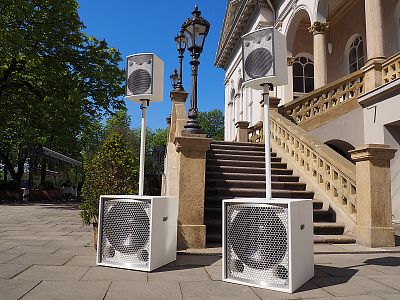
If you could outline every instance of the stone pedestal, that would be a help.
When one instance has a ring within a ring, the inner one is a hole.
[[[205,184],[206,152],[209,150],[212,139],[204,137],[206,135],[184,135],[175,138],[174,143],[176,147],[178,168],[178,189],[177,189],[179,200],[178,231],[178,250],[192,248],[205,248],[206,228],[204,224],[204,206]]]
[[[235,125],[237,130],[237,134],[236,141],[239,142],[248,142],[248,127],[250,123],[247,121],[237,121]]]
[[[356,235],[356,239],[357,243],[370,247],[391,247],[395,245],[394,232],[392,225],[391,185],[390,164],[390,160],[394,157],[396,150],[391,148],[387,145],[369,144],[355,150],[349,151],[352,158],[356,163],[357,208]]]
[[[326,50],[327,44],[326,46],[325,32],[328,27],[328,23],[314,22],[312,26],[309,28],[309,32],[313,34],[314,64],[314,88],[316,89],[322,87],[327,84],[327,63]]]
[[[365,11],[366,33],[367,57],[367,64],[376,61],[380,61],[385,58],[384,55],[384,43],[383,39],[385,34],[383,30],[382,4],[382,0],[365,0]]]

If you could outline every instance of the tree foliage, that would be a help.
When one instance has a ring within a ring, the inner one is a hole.
[[[207,136],[207,137],[211,138],[215,140],[224,140],[224,116],[222,111],[218,109],[216,109],[206,112],[199,112],[198,117],[198,122],[201,127],[203,131]]]
[[[122,133],[112,132],[106,138],[99,150],[90,161],[85,163],[85,180],[82,189],[82,195],[84,202],[81,206],[81,216],[85,224],[89,225],[93,222],[97,222],[98,210],[98,203],[100,195],[122,195],[137,194],[139,172],[138,159],[133,156],[132,150],[129,142]]]
[[[23,169],[31,145],[40,144],[60,151],[78,159],[81,151],[79,137],[84,129],[92,125],[100,117],[124,106],[123,101],[120,97],[123,93],[124,72],[117,66],[122,57],[117,50],[108,46],[107,42],[87,35],[83,32],[84,26],[77,13],[78,5],[76,0],[1,0],[0,5],[0,102],[0,133],[0,158],[13,178],[19,181],[23,173]]]

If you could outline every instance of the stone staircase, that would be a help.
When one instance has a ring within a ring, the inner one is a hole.
[[[206,240],[207,244],[220,244],[222,236],[222,200],[227,198],[244,197],[265,197],[265,155],[264,144],[239,143],[227,142],[213,142],[210,149],[207,153],[205,199],[205,222],[207,231]],[[355,239],[350,236],[344,235],[344,225],[335,222],[336,214],[332,209],[324,210],[322,202],[314,198],[314,192],[306,190],[306,184],[299,182],[299,176],[293,176],[293,170],[288,169],[286,163],[281,162],[281,158],[277,157],[276,153],[271,153],[272,193],[272,197],[279,198],[292,198],[313,199],[314,243],[354,243]]]

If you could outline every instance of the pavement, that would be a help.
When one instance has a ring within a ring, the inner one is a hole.
[[[293,294],[282,293],[240,285],[229,284],[221,281],[221,265],[220,248],[209,249],[206,256],[194,250],[179,254],[175,262],[149,273],[96,266],[91,227],[84,226],[79,216],[76,204],[50,204],[0,205],[0,300],[25,299],[105,299],[109,300],[132,299],[329,299],[333,298],[354,299],[400,299],[400,247],[381,249],[371,249],[356,245],[315,245],[315,277]],[[400,224],[396,224],[396,230],[400,236]]]

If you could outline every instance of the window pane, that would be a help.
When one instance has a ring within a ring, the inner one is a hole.
[[[357,63],[353,63],[355,64],[351,64],[349,67],[349,72],[352,73],[356,71],[357,71]]]
[[[305,64],[307,63],[307,58],[303,57],[300,57],[300,63]]]
[[[304,92],[303,79],[303,77],[293,77],[293,88],[294,92]]]
[[[298,63],[294,63],[293,66],[293,75],[296,76],[303,76],[303,67],[302,65]]]
[[[305,92],[310,92],[314,90],[314,78],[305,78]]]
[[[304,71],[304,75],[307,77],[313,77],[314,75],[314,68],[313,64],[309,63],[305,65]]]
[[[356,50],[355,48],[351,48],[349,54],[349,63],[350,65],[356,62],[357,60],[357,55]]]
[[[359,44],[357,49],[358,57],[359,58],[364,56],[363,48],[363,44],[362,40]]]
[[[364,66],[364,57],[361,57],[358,61],[358,67],[359,69]]]

